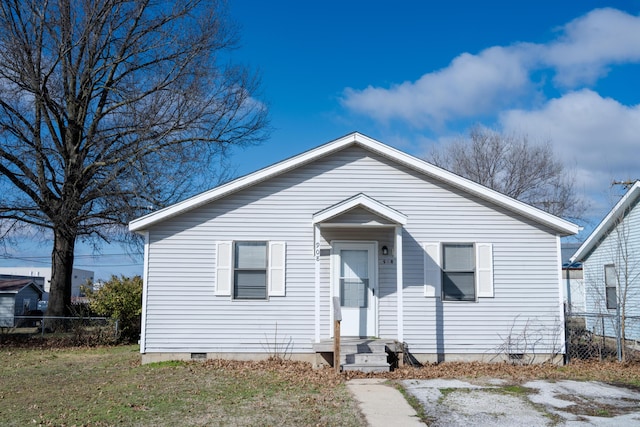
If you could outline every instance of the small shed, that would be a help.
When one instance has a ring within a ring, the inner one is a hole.
[[[19,316],[24,315],[33,310],[36,310],[38,301],[42,299],[43,291],[32,279],[5,279],[0,281],[0,327],[15,327],[15,316]]]

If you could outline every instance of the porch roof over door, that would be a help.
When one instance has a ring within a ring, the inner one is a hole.
[[[380,226],[386,227],[391,226],[404,225],[408,222],[406,215],[362,193],[361,193],[337,203],[312,215],[312,221],[313,225],[327,226],[371,226],[373,227]]]

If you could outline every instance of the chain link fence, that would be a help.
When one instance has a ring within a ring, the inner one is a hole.
[[[70,317],[65,317],[38,315],[23,315],[0,319],[0,343],[14,343],[37,337],[50,339],[54,338],[75,345],[94,345],[114,343],[118,340],[120,333],[118,322],[106,317],[84,317],[80,316]]]
[[[565,313],[566,359],[567,363],[578,360],[620,361],[640,361],[640,341],[628,337],[636,337],[636,331],[640,331],[640,316],[626,316],[625,321],[626,339],[618,335],[618,319],[616,314],[600,313],[569,313]]]

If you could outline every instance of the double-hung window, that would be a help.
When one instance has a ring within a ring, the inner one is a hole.
[[[236,241],[234,251],[234,282],[233,286],[234,294],[234,299],[267,299],[267,271],[268,265],[267,246],[267,242],[250,242]]]
[[[605,281],[606,303],[606,309],[617,309],[617,279],[616,272],[614,264],[609,264],[604,266]]]
[[[442,290],[443,300],[454,301],[476,301],[476,290],[474,244],[464,243],[445,243],[442,247]]]
[[[285,296],[285,272],[286,244],[282,241],[218,241],[216,245],[216,266],[215,293],[219,296],[230,296],[236,300],[265,300],[274,296]]]

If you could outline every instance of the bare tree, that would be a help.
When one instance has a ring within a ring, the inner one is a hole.
[[[507,135],[477,126],[471,129],[468,139],[460,139],[438,149],[433,147],[428,161],[464,177],[553,214],[573,219],[579,218],[585,212],[585,204],[575,191],[572,177],[562,161],[558,160],[549,143],[539,144],[531,144],[526,136]]]
[[[209,172],[230,146],[263,142],[268,135],[267,109],[255,97],[260,84],[249,68],[232,64],[229,53],[237,44],[237,32],[227,16],[224,2],[212,0],[147,1],[143,0],[0,0],[0,219],[3,230],[10,230],[13,224],[27,224],[38,229],[50,229],[53,237],[50,314],[60,315],[69,311],[74,248],[78,238],[114,239],[128,221],[148,211],[148,206],[159,208],[193,193],[196,174]]]

